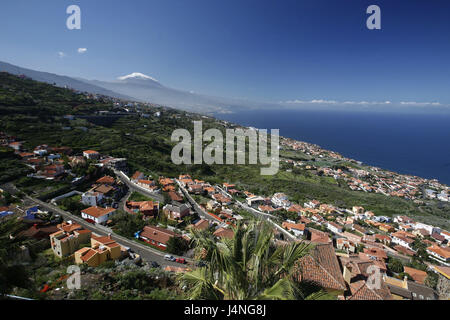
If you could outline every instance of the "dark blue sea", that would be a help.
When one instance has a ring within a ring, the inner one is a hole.
[[[272,110],[259,110],[257,111],[246,111],[229,114],[216,114],[217,118],[242,125],[263,129],[280,129],[280,135],[298,140],[316,144],[325,149],[339,152],[344,156],[358,160],[370,165],[404,174],[410,174],[426,178],[435,178],[450,186],[450,114],[415,114],[393,113],[334,111]]]

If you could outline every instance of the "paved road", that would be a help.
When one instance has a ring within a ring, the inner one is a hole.
[[[128,176],[126,176],[123,172],[115,170],[114,171],[117,177],[118,176],[120,180],[128,186],[130,190],[138,192],[143,195],[153,198],[158,201],[162,202],[164,201],[164,197],[160,194],[149,191],[144,188],[139,186],[130,180]]]
[[[145,262],[155,261],[159,264],[164,267],[168,265],[178,267],[183,266],[181,264],[164,260],[164,256],[166,253],[161,252],[146,245],[139,243],[116,234],[112,232],[111,236],[113,240],[124,246],[131,248],[135,252],[139,254]],[[101,228],[93,224],[87,222],[83,219],[61,209],[60,208],[50,204],[28,196],[25,196],[30,200],[37,204],[42,208],[51,212],[59,214],[67,220],[71,220],[81,225],[85,228],[90,230],[102,236],[107,236],[108,232]],[[193,261],[184,257],[188,262],[189,264]]]
[[[278,217],[257,210],[237,200],[234,200],[237,204],[239,206],[253,215],[258,219],[263,219],[272,224],[290,240],[298,240],[298,238],[293,235],[286,230],[281,227],[270,219],[275,219]],[[216,185],[216,188],[224,195],[232,199],[234,198],[227,192],[220,187]]]
[[[214,217],[210,215],[197,204],[197,203],[191,196],[188,192],[176,178],[175,180],[176,182],[186,197],[193,208],[202,219],[208,220],[212,222],[217,222],[221,224],[223,223],[223,222]]]

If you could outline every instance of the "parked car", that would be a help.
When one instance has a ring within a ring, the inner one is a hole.
[[[178,263],[185,264],[186,262],[187,261],[183,258],[177,258],[175,261]]]
[[[160,266],[157,262],[153,261],[152,263],[151,261],[151,266],[154,268],[159,268]]]
[[[170,261],[175,261],[176,260],[173,256],[166,254],[164,257],[165,260]]]

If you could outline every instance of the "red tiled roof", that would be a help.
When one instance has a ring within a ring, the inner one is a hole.
[[[142,173],[138,171],[136,171],[131,178],[131,180],[136,180]]]
[[[200,219],[196,224],[195,222],[194,228],[199,230],[203,230],[209,227],[209,223],[208,221],[204,219]]]
[[[70,224],[66,222],[60,223],[57,227],[62,230],[66,232],[72,232],[76,230],[80,230],[83,229],[81,225],[74,223]]]
[[[415,252],[404,247],[400,245],[396,245],[395,247],[394,245],[394,249],[399,252],[407,255],[413,256],[415,253]]]
[[[304,231],[306,226],[304,225],[306,224],[299,224],[289,223],[285,221],[285,222],[282,223],[282,227],[285,228],[289,230],[293,229],[301,231]]]
[[[214,235],[221,238],[225,238],[232,239],[234,237],[234,233],[233,230],[229,229],[227,229],[220,227],[222,228],[217,229],[214,233]]]
[[[177,201],[179,202],[183,200],[183,196],[182,198],[180,195],[173,191],[169,191],[171,192],[168,192],[168,194],[172,201]]]
[[[115,189],[111,186],[102,184],[102,185],[99,186],[94,189],[96,190],[94,191],[99,192],[103,194],[106,194],[110,192]]]
[[[342,274],[335,252],[331,244],[317,244],[310,254],[304,257],[299,260],[299,279],[314,282],[324,288],[340,290],[346,290],[346,286]]]
[[[82,257],[80,257],[83,262],[85,262],[89,260],[91,258],[96,254],[97,254],[97,251],[90,248],[84,252],[81,256]]]
[[[101,184],[114,184],[115,181],[113,177],[107,176],[105,176],[101,178],[96,181],[96,183]]]
[[[140,236],[165,244],[167,244],[168,240],[176,235],[175,233],[169,230],[154,226],[145,226],[140,235]]]
[[[376,290],[372,289],[368,287],[366,281],[360,280],[350,284],[351,296],[346,299],[349,300],[393,300],[389,290],[385,284],[383,283],[380,289]]]
[[[427,272],[413,268],[405,266],[404,267],[404,272],[410,275],[413,279],[415,281],[419,283],[424,284],[425,279],[427,276]]]
[[[153,185],[154,183],[154,181],[150,180],[140,179],[142,180],[138,180],[138,183],[150,185]]]
[[[387,259],[387,255],[385,251],[383,249],[379,248],[375,248],[371,247],[373,248],[365,248],[364,247],[363,252],[369,255],[374,256],[381,259]]]
[[[324,243],[328,243],[331,241],[329,237],[328,233],[323,232],[315,229],[309,228],[309,232],[311,233],[311,242]]]
[[[445,258],[445,259],[449,259],[450,257],[450,248],[446,247],[448,248],[440,247],[435,245],[426,249],[436,253],[441,256]]]
[[[84,213],[89,216],[98,218],[107,214],[115,211],[115,209],[113,208],[105,208],[94,206],[95,207],[90,207],[81,211]]]

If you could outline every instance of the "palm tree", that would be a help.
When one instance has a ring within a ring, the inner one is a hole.
[[[202,260],[207,261],[205,266],[183,274],[179,275],[180,285],[186,288],[190,299],[206,299],[210,300],[219,299],[244,300],[257,299],[311,299],[317,298],[323,293],[320,289],[311,295],[305,296],[301,283],[296,276],[298,270],[296,262],[309,251],[311,245],[301,241],[277,246],[275,245],[273,228],[267,222],[259,221],[245,225],[239,222],[233,229],[234,233],[233,239],[222,239],[218,241],[208,230],[200,231],[192,230],[192,244],[197,257],[201,256]]]

